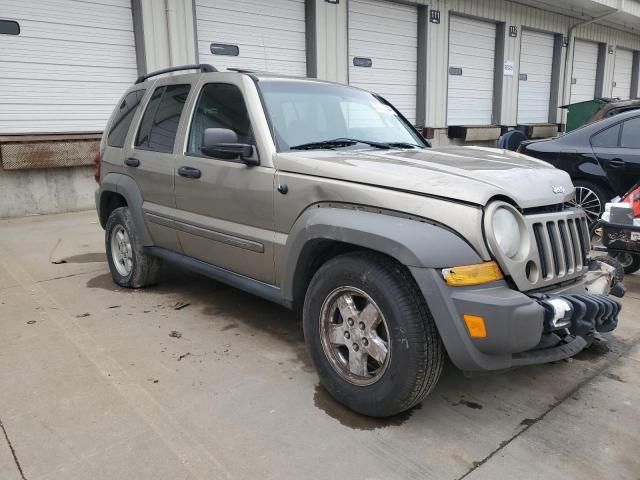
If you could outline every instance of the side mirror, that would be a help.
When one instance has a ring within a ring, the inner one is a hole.
[[[247,165],[259,165],[259,160],[251,157],[253,153],[253,145],[238,143],[238,138],[236,133],[232,129],[218,128],[207,128],[204,132],[201,150],[204,155],[232,160],[238,158]]]

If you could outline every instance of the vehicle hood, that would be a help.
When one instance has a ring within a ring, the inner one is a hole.
[[[545,162],[512,151],[481,147],[470,146],[421,149],[391,150],[373,150],[367,149],[295,151],[278,154],[275,165],[279,171],[329,178],[440,197],[484,206],[495,196],[507,196],[523,209],[569,201],[573,193],[573,186],[567,173],[557,169]]]

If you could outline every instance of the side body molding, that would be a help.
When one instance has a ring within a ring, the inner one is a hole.
[[[140,190],[135,181],[129,176],[113,172],[108,174],[103,178],[99,189],[97,193],[97,207],[99,212],[102,193],[109,191],[117,193],[124,197],[128,205],[138,233],[141,237],[144,246],[153,246],[153,242],[144,219],[143,204],[143,198]]]
[[[307,256],[308,250],[319,241],[328,240],[352,244],[380,252],[390,256],[407,266],[414,267],[443,268],[458,265],[480,263],[482,258],[462,238],[444,227],[416,219],[382,213],[353,209],[334,207],[312,207],[305,211],[297,220],[288,235],[285,248],[286,256],[282,263],[280,282],[283,296],[290,300],[294,300],[296,283],[309,260]]]

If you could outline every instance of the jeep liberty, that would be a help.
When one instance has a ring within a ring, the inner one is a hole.
[[[394,415],[415,406],[436,386],[446,355],[464,372],[488,372],[568,358],[588,346],[599,333],[614,330],[621,305],[608,296],[614,281],[610,270],[589,257],[590,237],[585,214],[570,204],[574,190],[568,175],[543,162],[517,153],[482,147],[432,148],[394,106],[378,95],[342,84],[239,70],[223,72],[204,64],[170,68],[144,75],[126,92],[110,119],[102,139],[98,161],[96,203],[113,280],[123,287],[137,288],[155,283],[162,261],[177,264],[302,313],[305,344],[322,384],[337,400],[357,412],[378,417]],[[163,74],[194,69],[195,73]]]

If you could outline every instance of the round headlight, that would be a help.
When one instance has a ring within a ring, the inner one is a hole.
[[[502,207],[497,209],[493,215],[492,222],[494,237],[501,251],[512,259],[518,252],[521,243],[520,232],[517,218],[511,211]]]

